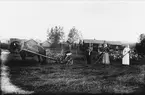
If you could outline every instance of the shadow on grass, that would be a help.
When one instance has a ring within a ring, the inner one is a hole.
[[[35,66],[41,64],[37,62],[38,61],[32,60],[24,60],[26,61],[18,60],[12,60],[8,62],[4,65],[11,67],[15,67],[26,66]]]

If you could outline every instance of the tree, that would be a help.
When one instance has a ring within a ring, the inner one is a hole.
[[[141,34],[140,37],[140,41],[142,48],[143,46],[145,50],[145,34]]]
[[[67,42],[69,45],[70,51],[71,49],[72,44],[77,43],[79,43],[80,40],[82,35],[81,34],[74,26],[72,29],[70,29],[68,36]]]
[[[49,30],[48,28],[47,35],[48,33],[47,38],[48,36],[47,40],[52,43],[52,47],[56,47],[56,45],[57,45],[62,41],[64,40],[64,36],[63,27],[58,26],[60,27],[56,26],[54,28],[53,26],[49,32]]]
[[[139,38],[140,40],[140,42],[145,39],[145,34],[140,34]]]
[[[138,54],[142,56],[144,56],[145,54],[145,34],[142,34],[138,37],[140,38],[140,42],[138,44],[137,42],[135,48]]]
[[[68,36],[68,40],[66,40],[70,43],[77,43],[80,38],[80,36],[78,30],[74,27],[71,29],[70,30]]]

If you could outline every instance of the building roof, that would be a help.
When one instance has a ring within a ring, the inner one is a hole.
[[[89,43],[102,44],[104,43],[104,41],[109,44],[112,45],[118,45],[125,46],[130,45],[132,47],[136,46],[135,45],[135,43],[127,43],[119,41],[107,41],[103,40],[89,39],[84,39],[83,42],[85,43]]]
[[[122,42],[118,41],[105,41],[109,44],[114,45],[122,45]]]
[[[103,44],[104,42],[104,40],[100,40],[88,39],[84,39],[83,42],[86,43],[90,43]]]
[[[84,39],[83,42],[86,43],[90,43],[103,44],[104,42],[104,41],[109,44],[114,45],[121,45],[123,44],[119,41],[109,41],[101,40],[89,39]]]

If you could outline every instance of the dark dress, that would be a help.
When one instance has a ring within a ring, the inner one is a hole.
[[[92,51],[91,50],[90,55],[88,49],[86,52],[87,64],[91,64]]]

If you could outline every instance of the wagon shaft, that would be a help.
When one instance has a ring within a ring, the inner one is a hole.
[[[54,58],[43,55],[42,54],[31,51],[32,50],[22,49],[24,50],[20,50],[22,51],[31,53],[37,55],[47,58],[53,60],[57,60]]]

